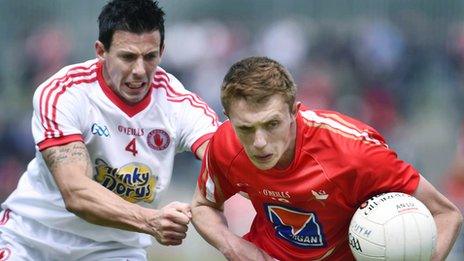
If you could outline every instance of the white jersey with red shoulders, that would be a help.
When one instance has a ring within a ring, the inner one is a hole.
[[[197,148],[209,139],[218,126],[218,116],[198,96],[186,90],[175,77],[158,67],[148,94],[143,100],[134,105],[127,105],[108,87],[103,78],[101,62],[95,59],[86,62],[65,67],[38,87],[33,98],[34,113],[32,119],[32,130],[37,149],[36,158],[31,161],[21,178],[17,188],[2,205],[3,209],[8,209],[21,216],[35,220],[47,226],[101,242],[116,241],[135,247],[145,247],[151,244],[150,236],[142,234],[94,225],[89,223],[67,211],[57,186],[43,159],[41,151],[50,147],[77,141],[85,142],[94,168],[93,179],[126,200],[147,207],[156,207],[163,192],[169,185],[173,168],[173,162],[176,152],[187,151],[196,152]]]
[[[285,169],[260,170],[253,165],[239,141],[229,121],[224,122],[210,140],[203,162],[201,174],[198,179],[198,185],[203,194],[209,201],[221,204],[236,193],[248,195],[256,212],[250,231],[245,237],[275,258],[282,260],[354,260],[348,244],[348,228],[351,218],[359,205],[373,195],[390,191],[396,191],[412,194],[418,185],[420,175],[411,165],[399,159],[394,151],[388,148],[382,136],[371,127],[347,116],[333,111],[310,110],[300,105],[296,119],[296,141],[293,162]]]

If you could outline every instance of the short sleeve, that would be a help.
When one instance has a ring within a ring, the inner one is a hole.
[[[32,131],[35,142],[40,151],[50,147],[64,144],[75,141],[82,141],[82,133],[79,127],[79,115],[82,115],[83,103],[83,99],[79,97],[77,92],[64,83],[65,76],[61,78],[54,76],[41,85],[36,91],[33,98],[33,102]]]
[[[204,157],[202,163],[201,171],[197,183],[202,194],[210,201],[219,205],[238,192],[232,185],[227,178],[228,162],[229,162],[225,157],[221,157],[221,151],[218,150],[218,146],[215,143],[215,137],[213,136],[209,143]]]
[[[397,154],[392,150],[385,146],[380,144],[363,144],[359,154],[353,157],[356,172],[354,186],[353,201],[359,204],[374,195],[385,192],[402,192],[408,194],[413,194],[418,186],[420,175],[418,171],[410,164],[398,158]]]
[[[178,151],[185,151],[189,150],[195,153],[198,148],[207,140],[211,138],[212,135],[216,130],[219,124],[217,114],[199,97],[195,94],[185,89],[181,83],[172,75],[169,74],[170,84],[176,93],[175,101],[180,102],[180,108],[177,115],[175,125],[179,136]]]

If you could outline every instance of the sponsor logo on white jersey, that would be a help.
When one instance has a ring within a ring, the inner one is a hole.
[[[150,203],[154,200],[156,191],[156,185],[158,177],[154,175],[148,166],[144,164],[135,162],[130,163],[118,168],[114,168],[110,166],[102,159],[96,159],[95,163],[96,165],[96,171],[95,180],[103,186],[117,194],[129,202],[138,202],[142,201]]]

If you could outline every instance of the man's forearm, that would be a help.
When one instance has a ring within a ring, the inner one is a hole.
[[[420,181],[415,193],[412,195],[414,196],[425,204],[432,214],[437,228],[437,241],[435,250],[432,259],[436,261],[445,259],[450,251],[459,233],[462,222],[462,216],[458,208],[437,190],[422,176],[420,176]]]
[[[147,216],[155,217],[158,210],[143,208],[135,204],[126,201],[117,195],[103,187],[94,181],[85,177],[76,177],[81,179],[79,187],[74,188],[70,191],[71,195],[65,199],[67,209],[88,222],[99,225],[132,231],[152,234],[151,227],[147,225]]]
[[[453,211],[449,213],[444,213],[435,215],[434,218],[437,228],[437,240],[435,252],[431,260],[438,261],[445,260],[451,249],[457,237],[461,227],[462,221],[462,216],[459,212]]]
[[[213,208],[208,206],[197,206],[192,209],[192,222],[200,235],[209,243],[216,248],[225,255],[231,250],[230,240],[238,238],[238,236],[234,234],[229,230],[226,219],[222,211]]]
[[[235,261],[236,260],[245,261],[243,260],[264,261],[275,260],[260,248],[233,233],[228,229],[226,220],[222,212],[214,208],[207,206],[198,206],[193,208],[192,209],[193,219],[192,219],[196,229],[204,239],[221,252],[227,260]]]
[[[50,148],[42,152],[43,157],[59,188],[66,206],[67,210],[73,213],[91,223],[99,225],[140,232],[150,233],[151,227],[147,225],[146,216],[150,217],[156,215],[156,210],[145,209],[135,204],[128,202],[91,179],[93,168],[88,153],[87,149],[82,142],[74,142],[64,145]],[[148,214],[149,211],[154,212]]]

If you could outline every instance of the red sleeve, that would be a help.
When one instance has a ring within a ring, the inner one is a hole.
[[[357,206],[372,196],[378,194],[385,192],[401,192],[409,194],[413,194],[417,188],[420,176],[417,170],[410,164],[398,158],[397,154],[389,148],[381,134],[373,128],[357,120],[342,114],[330,111],[318,110],[317,114],[321,116],[328,121],[327,118],[335,122],[330,124],[339,124],[337,131],[330,130],[321,138],[328,145],[324,145],[321,154],[323,155],[322,162],[324,162],[328,177],[336,183],[345,194],[346,198],[353,207]]]
[[[197,181],[199,189],[208,200],[221,204],[230,197],[237,193],[237,191],[231,183],[228,177],[228,173],[229,167],[232,163],[233,155],[232,156],[233,150],[225,141],[229,139],[226,132],[222,130],[218,130],[210,140],[204,157],[202,163],[201,171]]]
[[[398,158],[396,153],[392,150],[388,148],[383,144],[361,144],[358,152],[352,157],[356,172],[354,186],[352,195],[355,196],[354,201],[357,205],[370,197],[383,192],[402,192],[408,194],[413,194],[418,186],[420,176],[418,171],[410,164]]]
[[[38,146],[40,151],[42,151],[46,149],[54,146],[58,146],[63,145],[76,141],[82,141],[83,143],[83,139],[81,135],[79,134],[74,134],[72,135],[64,136],[57,138],[52,138],[46,139],[38,143],[37,146]]]

